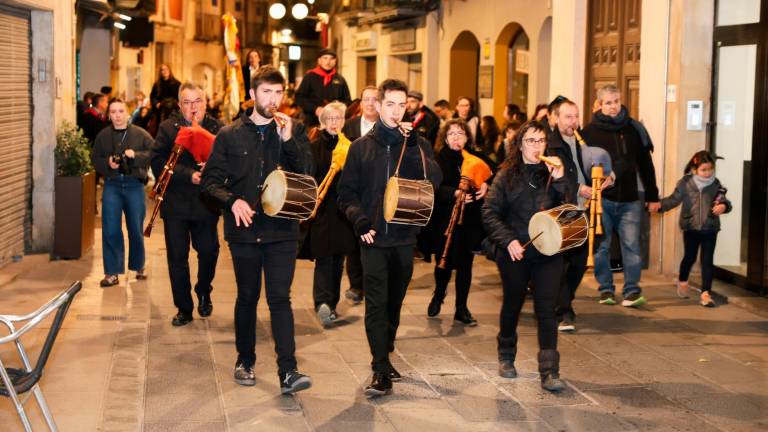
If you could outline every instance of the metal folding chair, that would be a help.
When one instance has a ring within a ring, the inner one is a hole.
[[[74,297],[80,290],[82,286],[81,281],[76,281],[66,290],[60,293],[36,311],[25,316],[9,315],[0,315],[0,322],[6,325],[11,333],[6,336],[0,338],[0,345],[13,342],[24,365],[24,369],[6,368],[0,358],[0,395],[9,397],[13,402],[26,431],[33,430],[25,410],[24,405],[33,393],[42,411],[50,431],[56,431],[57,428],[40,388],[39,383],[46,363],[70,305]],[[34,369],[20,339],[23,335],[36,326],[55,310],[56,313]],[[21,398],[19,396],[31,390],[32,392]],[[21,323],[25,323],[20,328],[16,329]]]

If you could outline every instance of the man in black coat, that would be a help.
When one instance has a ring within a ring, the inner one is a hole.
[[[256,359],[256,312],[261,290],[262,274],[265,281],[265,290],[271,317],[272,336],[275,342],[281,393],[290,394],[312,387],[310,378],[298,372],[295,353],[294,320],[290,297],[290,288],[294,275],[299,235],[298,220],[266,216],[260,203],[266,177],[279,166],[286,171],[304,174],[312,173],[312,158],[306,133],[299,127],[294,128],[291,117],[276,111],[282,101],[286,81],[278,70],[270,66],[263,66],[254,77],[251,96],[255,103],[251,116],[244,115],[221,130],[216,138],[211,156],[206,165],[201,182],[203,194],[213,198],[224,207],[224,232],[232,256],[237,286],[237,296],[235,306],[235,336],[238,355],[234,373],[235,383],[252,387],[256,381],[253,369]]]
[[[407,99],[407,106],[406,113],[403,120],[407,122],[413,123],[415,129],[419,134],[430,142],[434,147],[440,125],[439,119],[433,111],[423,103],[423,94],[412,89],[408,94]]]
[[[101,130],[109,126],[109,122],[107,115],[108,99],[104,94],[98,93],[92,96],[91,105],[83,114],[81,127],[83,131],[83,135],[87,138],[91,146],[93,147],[96,137]]]
[[[164,232],[168,266],[174,303],[179,312],[172,320],[173,326],[182,326],[192,321],[193,300],[191,294],[189,259],[190,241],[198,256],[198,271],[195,291],[198,301],[198,312],[201,317],[208,317],[212,312],[211,290],[219,252],[218,234],[217,227],[220,210],[213,202],[202,200],[200,194],[201,171],[204,165],[196,160],[192,152],[184,150],[180,155],[163,198],[161,213],[164,223]],[[214,136],[222,126],[219,121],[205,114],[207,100],[205,92],[199,85],[188,82],[181,85],[179,95],[180,112],[160,124],[153,149],[151,165],[155,178],[159,179],[170,156],[181,128],[190,128],[195,123]]]
[[[442,176],[433,156],[431,145],[416,133],[410,133],[413,125],[400,122],[405,113],[407,85],[399,80],[389,79],[380,84],[377,106],[380,117],[372,131],[354,142],[350,148],[338,188],[339,206],[345,213],[361,243],[361,259],[363,267],[365,292],[365,328],[372,355],[373,380],[365,389],[366,396],[373,397],[392,393],[392,381],[401,378],[390,362],[389,353],[393,351],[400,315],[400,311],[413,271],[413,250],[419,228],[411,225],[388,223],[383,218],[383,201],[386,184],[397,168],[401,152],[403,156],[398,176],[405,179],[419,179],[428,178],[434,189],[440,184]]]
[[[350,92],[344,77],[339,74],[336,69],[337,58],[334,50],[324,49],[319,52],[317,61],[318,66],[308,72],[304,77],[296,93],[296,104],[302,109],[305,116],[305,123],[308,128],[319,124],[318,118],[320,111],[325,104],[334,101],[339,101],[347,105],[351,102]]]

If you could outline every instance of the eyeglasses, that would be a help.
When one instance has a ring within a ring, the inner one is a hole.
[[[375,103],[378,99],[375,97],[368,97],[360,99],[362,102],[371,103]]]
[[[527,138],[523,139],[524,144],[529,147],[540,147],[546,144],[547,141],[546,138],[537,139],[533,138]]]
[[[201,99],[197,99],[192,101],[187,100],[183,100],[181,103],[183,106],[188,107],[194,105],[199,105],[203,103],[203,100]]]
[[[462,131],[452,131],[447,133],[447,137],[463,137],[467,135]]]
[[[341,117],[337,116],[333,116],[331,117],[327,117],[324,119],[328,122],[336,122],[341,121],[344,119]]]

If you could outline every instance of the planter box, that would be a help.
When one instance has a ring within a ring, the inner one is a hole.
[[[91,250],[94,244],[96,197],[95,173],[91,172],[81,177],[69,177],[57,176],[55,180],[55,216],[53,257],[78,259]]]

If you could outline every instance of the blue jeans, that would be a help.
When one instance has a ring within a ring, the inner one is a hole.
[[[120,175],[114,178],[105,179],[102,201],[102,241],[104,273],[110,275],[125,274],[125,251],[122,227],[122,215],[125,213],[129,242],[129,249],[128,270],[137,271],[144,268],[145,258],[143,231],[143,224],[146,211],[144,185],[137,178]]]
[[[641,292],[639,285],[642,267],[640,241],[640,226],[644,203],[639,200],[631,202],[615,202],[603,198],[602,203],[603,210],[602,221],[604,234],[595,254],[594,259],[594,273],[599,285],[599,292],[615,292],[615,287],[613,283],[613,275],[610,268],[610,249],[613,231],[615,228],[620,237],[620,242],[624,271],[624,283],[622,294],[625,298],[632,294]]]

